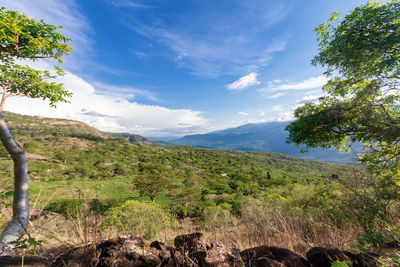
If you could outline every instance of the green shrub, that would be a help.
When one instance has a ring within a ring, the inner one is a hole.
[[[349,267],[349,266],[346,262],[337,260],[335,262],[334,260],[331,264],[331,267]]]
[[[123,205],[107,210],[105,214],[106,215],[105,226],[107,227],[111,226],[114,227],[121,233],[133,235],[138,235],[145,239],[150,239],[155,237],[160,232],[170,228],[176,227],[177,223],[175,219],[169,214],[161,209],[160,207],[153,203],[147,202],[142,202],[135,200],[128,200]]]
[[[60,214],[67,218],[71,216],[76,216],[83,202],[83,200],[77,199],[59,199],[49,204],[45,207],[45,211],[46,210]]]

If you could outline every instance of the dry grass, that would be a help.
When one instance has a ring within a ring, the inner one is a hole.
[[[238,248],[241,250],[251,247],[263,245],[274,246],[286,248],[303,255],[309,249],[316,246],[331,247],[346,249],[350,249],[356,246],[355,242],[360,229],[355,228],[349,224],[340,229],[336,226],[330,223],[328,219],[322,217],[316,218],[312,218],[299,214],[293,214],[254,202],[248,204],[245,208],[243,214],[234,225],[225,225],[214,220],[211,229],[205,233],[209,239],[219,240],[229,246]]]
[[[230,247],[235,247],[241,250],[252,247],[263,245],[282,247],[303,255],[311,248],[316,246],[329,247],[350,250],[357,248],[357,239],[362,228],[356,224],[349,222],[339,226],[335,225],[327,218],[322,215],[314,215],[296,214],[265,204],[265,202],[253,200],[246,203],[240,217],[233,216],[225,210],[221,209],[207,215],[204,220],[196,222],[188,218],[179,221],[179,228],[162,229],[151,241],[156,240],[172,245],[175,237],[180,234],[185,234],[200,231],[204,233],[207,241],[218,240]],[[45,211],[41,208],[36,207],[37,199],[32,208],[32,219],[27,230],[30,235],[37,240],[43,240],[42,248],[47,250],[58,247],[75,247],[97,242],[101,240],[125,235],[125,233],[119,232],[112,228],[103,228],[104,218],[99,212],[94,211],[90,208],[89,201],[85,201],[77,213],[66,218],[58,214]]]

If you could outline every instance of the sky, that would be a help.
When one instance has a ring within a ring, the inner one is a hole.
[[[169,0],[0,0],[0,5],[54,25],[62,26],[62,33],[71,40],[72,51],[60,65],[68,74],[57,79],[73,94],[68,103],[59,104],[56,109],[50,107],[45,100],[25,98],[9,98],[6,103],[5,110],[23,114],[79,120],[103,131],[136,133],[148,137],[166,138],[207,132],[252,123],[291,120],[296,107],[308,101],[314,101],[323,94],[321,88],[327,80],[321,67],[311,66],[311,60],[318,52],[318,44],[313,29],[319,24],[327,21],[333,12],[339,11],[344,15],[367,1],[353,0]],[[21,62],[40,69],[51,69],[56,62],[48,60],[37,62]]]

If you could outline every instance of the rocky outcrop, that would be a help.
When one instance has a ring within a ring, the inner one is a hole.
[[[354,254],[343,250],[318,247],[314,247],[307,252],[305,258],[287,249],[270,246],[262,246],[251,248],[241,251],[235,248],[229,248],[219,241],[205,242],[202,232],[176,236],[174,243],[174,247],[170,247],[161,242],[155,241],[148,246],[137,236],[106,240],[99,243],[70,249],[50,258],[36,257],[25,257],[23,266],[38,267],[53,267],[57,266],[86,267],[92,266],[103,267],[109,266],[118,267],[134,267],[145,266],[176,267],[180,266],[193,267],[228,267],[232,266],[271,267],[329,267],[333,261],[346,262],[349,267],[375,267],[382,266],[385,262],[387,267],[393,267],[397,265],[390,262],[389,258],[381,257],[395,255],[394,251],[399,249],[399,244],[395,242],[390,243],[377,250],[379,254],[371,253],[364,253]],[[0,257],[0,266],[21,266],[22,257]]]
[[[152,246],[146,247],[143,241],[140,237],[135,236],[135,237],[112,239],[104,241],[97,245],[92,245],[71,250],[58,256],[52,263],[51,266],[70,266],[74,267],[93,266],[103,267],[110,266],[118,267],[143,266],[169,266],[168,264],[171,258],[169,250],[163,249],[161,245],[157,247]]]

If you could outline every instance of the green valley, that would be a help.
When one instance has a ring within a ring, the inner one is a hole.
[[[40,204],[59,199],[86,197],[103,201],[121,203],[129,199],[149,199],[154,195],[155,201],[178,216],[200,217],[206,207],[221,205],[237,213],[242,199],[248,197],[273,198],[283,198],[290,197],[292,189],[298,185],[305,185],[324,181],[321,177],[341,176],[344,171],[342,166],[315,161],[309,161],[275,153],[225,151],[191,148],[193,147],[163,147],[141,143],[132,143],[122,137],[118,138],[103,133],[82,123],[74,121],[25,116],[7,113],[11,131],[17,141],[28,152],[30,181],[30,200],[34,200],[40,192]],[[2,184],[9,184],[10,188],[3,193],[7,197],[2,200],[10,204],[12,194],[11,181],[12,163],[2,147],[1,154]],[[150,188],[142,188],[146,186],[155,187],[156,193]],[[184,198],[176,198],[177,195],[184,195]]]

